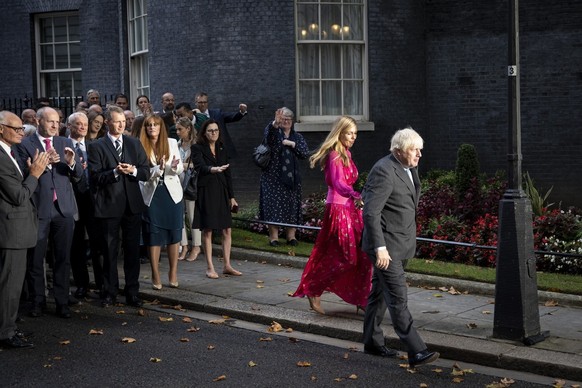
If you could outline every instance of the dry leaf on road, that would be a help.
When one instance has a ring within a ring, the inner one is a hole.
[[[104,333],[105,332],[101,329],[91,329],[89,333],[89,335],[103,335]]]
[[[125,337],[120,340],[124,343],[132,343],[136,342],[136,339],[134,338],[129,337]]]

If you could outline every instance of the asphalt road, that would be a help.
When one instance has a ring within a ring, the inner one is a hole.
[[[20,325],[21,330],[34,332],[35,349],[19,350],[0,350],[0,387],[42,387],[46,386],[73,387],[164,387],[332,387],[347,386],[370,387],[423,387],[485,387],[506,377],[515,380],[511,387],[539,387],[551,385],[548,381],[529,375],[534,382],[520,381],[512,371],[487,370],[479,373],[471,366],[460,364],[454,376],[453,361],[442,360],[435,365],[422,366],[413,372],[406,369],[406,359],[384,359],[367,355],[354,349],[357,344],[292,331],[268,332],[269,327],[196,312],[181,310],[177,307],[146,304],[142,310],[121,305],[102,309],[95,299],[73,308],[73,318],[68,320],[58,318],[50,313],[41,318],[26,318]]]

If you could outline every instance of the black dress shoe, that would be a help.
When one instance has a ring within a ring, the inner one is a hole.
[[[115,298],[110,296],[104,296],[101,301],[102,307],[108,307],[114,305],[116,302]]]
[[[22,340],[25,340],[33,336],[33,333],[31,332],[27,332],[17,329],[15,331],[15,336]]]
[[[5,339],[0,341],[0,345],[7,348],[32,348],[35,346],[31,343],[19,338],[16,335],[12,337],[7,339]]]
[[[70,319],[71,317],[71,313],[69,308],[68,305],[57,305],[56,310],[56,315],[61,318]]]
[[[276,240],[272,240],[274,241],[270,241],[269,244],[270,246],[274,247],[278,247],[280,245],[278,241]]]
[[[43,315],[44,309],[45,309],[42,304],[38,303],[33,303],[33,304],[29,312],[29,314],[31,317],[35,317],[35,318],[44,316]]]
[[[297,246],[298,244],[298,240],[294,239],[287,241],[287,245],[293,246]]]
[[[424,350],[412,356],[409,353],[408,358],[410,368],[414,368],[419,365],[435,362],[441,355],[437,352],[429,352],[428,350]]]
[[[126,298],[126,304],[133,307],[142,307],[143,305],[143,301],[139,298],[136,296],[131,296]]]
[[[364,352],[367,354],[384,357],[393,357],[397,355],[398,354],[396,350],[392,349],[389,348],[383,345],[384,346],[373,346],[365,345],[364,348]]]
[[[83,287],[78,287],[74,294],[75,298],[79,299],[83,299],[87,297],[88,292],[87,288]]]

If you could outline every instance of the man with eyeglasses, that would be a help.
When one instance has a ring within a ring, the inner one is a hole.
[[[236,122],[242,119],[247,113],[247,105],[243,103],[239,104],[239,111],[226,113],[221,111],[220,109],[209,109],[208,107],[209,101],[208,94],[204,92],[198,92],[195,97],[195,103],[199,111],[208,117],[217,121],[220,131],[222,139],[228,152],[229,159],[235,158],[237,155],[236,149],[226,127],[226,123]]]
[[[43,107],[37,111],[38,126],[36,134],[25,138],[16,148],[20,166],[25,172],[28,161],[33,159],[35,154],[46,151],[49,156],[50,164],[46,172],[41,177],[32,198],[38,212],[39,224],[36,247],[29,249],[26,280],[32,305],[30,312],[31,317],[41,317],[46,308],[45,260],[50,236],[53,259],[53,292],[56,305],[56,315],[62,318],[72,318],[69,307],[70,265],[70,251],[73,237],[75,218],[78,212],[71,182],[80,180],[83,175],[83,167],[73,148],[71,139],[59,136],[60,119],[57,111],[50,107]]]
[[[38,221],[36,211],[31,197],[37,187],[39,178],[44,172],[49,162],[48,154],[44,152],[36,153],[28,167],[28,173],[25,177],[13,155],[12,146],[21,143],[24,136],[24,128],[18,116],[8,111],[1,111],[0,116],[0,233],[1,237],[0,242],[0,346],[7,348],[30,348],[35,346],[25,338],[31,335],[17,329],[16,324],[20,297],[26,271],[26,261],[27,249],[33,247],[37,241],[37,233]]]

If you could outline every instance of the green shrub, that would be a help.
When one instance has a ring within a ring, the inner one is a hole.
[[[480,168],[476,150],[474,146],[470,144],[462,144],[459,148],[457,153],[456,170],[455,168],[456,176],[455,187],[460,199],[464,197],[466,192],[473,186],[472,180],[476,178],[478,179],[480,174]]]
[[[523,184],[524,190],[531,202],[532,207],[532,211],[535,216],[541,216],[547,208],[551,207],[554,203],[547,204],[547,199],[552,191],[553,187],[552,187],[542,196],[536,188],[533,181],[527,171],[524,175],[524,179]]]

